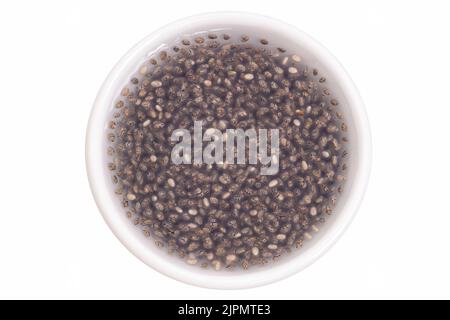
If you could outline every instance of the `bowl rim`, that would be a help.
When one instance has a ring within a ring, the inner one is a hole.
[[[296,27],[274,18],[258,14],[238,11],[222,11],[197,14],[172,22],[151,33],[131,48],[117,63],[108,75],[98,93],[92,108],[86,132],[85,153],[86,168],[90,187],[96,204],[105,221],[114,234],[125,247],[139,259],[157,271],[181,282],[210,289],[242,289],[260,286],[284,279],[304,269],[313,263],[332,247],[342,235],[351,223],[362,201],[367,185],[371,169],[372,147],[370,128],[365,108],[359,93],[352,80],[339,62],[324,46]],[[297,265],[291,263],[289,267],[281,268],[268,268],[262,272],[247,277],[231,276],[207,276],[203,277],[194,272],[190,273],[154,255],[149,255],[150,250],[142,248],[135,237],[130,237],[115,213],[108,201],[105,190],[100,182],[103,178],[99,172],[98,165],[102,150],[97,150],[98,130],[103,130],[101,112],[108,100],[106,98],[110,92],[117,77],[137,54],[142,55],[142,51],[148,43],[154,41],[157,35],[161,33],[174,32],[184,25],[199,23],[199,21],[213,21],[217,19],[242,19],[256,23],[267,23],[283,32],[287,32],[295,36],[321,59],[325,59],[332,67],[335,76],[349,100],[349,105],[358,132],[359,168],[354,180],[351,193],[346,200],[346,211],[338,213],[344,216],[341,223],[327,237],[326,241],[322,241],[320,248],[316,247]]]

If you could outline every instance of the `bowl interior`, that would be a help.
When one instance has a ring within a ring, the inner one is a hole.
[[[107,223],[122,243],[140,259],[150,266],[163,273],[179,280],[200,286],[218,288],[242,288],[265,284],[284,277],[302,269],[311,263],[330,247],[350,222],[356,210],[364,191],[370,157],[370,139],[364,110],[357,92],[350,79],[339,64],[322,46],[300,31],[290,26],[272,19],[251,14],[233,13],[217,13],[192,17],[171,24],[150,35],[128,52],[119,62],[107,78],[96,100],[89,124],[87,140],[87,163],[89,179],[97,204]],[[131,77],[152,54],[162,46],[173,44],[182,37],[206,31],[231,34],[232,39],[237,39],[244,34],[248,35],[252,42],[266,37],[273,46],[285,48],[287,52],[301,56],[303,62],[311,68],[316,68],[321,76],[327,77],[326,86],[338,100],[348,128],[349,141],[347,145],[349,156],[347,161],[348,167],[344,189],[332,214],[310,241],[306,241],[303,247],[283,256],[279,261],[260,267],[253,267],[246,271],[215,271],[188,265],[176,256],[170,256],[164,248],[160,249],[135,226],[127,217],[119,199],[115,193],[111,179],[111,172],[106,168],[111,159],[106,153],[107,144],[106,131],[108,120],[112,113],[115,100],[123,87],[127,85]]]

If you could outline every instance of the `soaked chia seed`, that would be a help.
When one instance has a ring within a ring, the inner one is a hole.
[[[128,84],[118,95],[107,131],[109,163],[113,184],[127,217],[159,246],[180,257],[188,264],[219,270],[239,267],[245,269],[258,265],[264,265],[301,246],[319,230],[327,215],[332,214],[345,180],[347,149],[346,125],[339,110],[339,103],[326,86],[326,79],[320,75],[318,70],[310,70],[301,57],[301,52],[289,52],[285,49],[271,47],[270,39],[262,38],[251,44],[249,35],[234,37],[227,34],[207,33],[180,40],[175,44],[156,53],[142,66]],[[175,144],[169,139],[175,129],[183,128],[193,132],[194,122],[202,120],[205,128],[215,128],[223,132],[227,129],[279,129],[279,171],[273,175],[260,175],[260,164],[174,164],[171,160],[171,151]]]

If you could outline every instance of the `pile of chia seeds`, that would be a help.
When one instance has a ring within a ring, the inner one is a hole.
[[[346,124],[339,110],[340,105],[326,86],[326,79],[315,69],[310,70],[302,60],[301,54],[274,47],[265,39],[251,42],[249,36],[232,37],[226,34],[207,33],[182,39],[172,46],[160,50],[140,67],[136,75],[131,75],[130,83],[118,95],[107,131],[109,162],[115,192],[120,199],[126,215],[158,246],[183,259],[189,264],[217,270],[239,268],[247,269],[256,265],[264,265],[301,246],[317,232],[327,216],[331,214],[345,183],[347,148]],[[193,131],[194,121],[203,121],[204,128],[214,128],[223,132],[227,129],[279,129],[279,171],[272,175],[260,175],[260,164],[174,164],[171,160],[171,153],[175,143],[170,140],[173,130],[181,128]]]

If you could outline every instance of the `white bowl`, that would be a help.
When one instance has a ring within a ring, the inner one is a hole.
[[[166,275],[189,284],[210,288],[229,289],[248,288],[267,284],[287,277],[303,269],[312,263],[329,249],[343,233],[353,219],[364,194],[369,175],[371,159],[371,141],[369,125],[363,103],[352,81],[338,61],[325,48],[303,32],[292,26],[271,18],[254,14],[233,12],[222,12],[197,15],[174,22],[152,33],[136,45],[120,60],[107,77],[100,90],[94,104],[88,125],[86,141],[86,159],[87,171],[91,189],[98,207],[108,225],[117,237],[135,256],[154,269]],[[113,108],[113,103],[121,89],[144,60],[162,44],[170,44],[184,35],[204,31],[224,30],[232,32],[253,33],[257,30],[274,44],[289,44],[289,50],[301,55],[303,60],[311,67],[317,68],[327,79],[327,86],[331,88],[333,94],[340,102],[348,127],[350,157],[346,184],[332,215],[328,219],[319,232],[299,250],[295,250],[278,261],[262,267],[255,267],[245,271],[223,271],[205,270],[198,267],[188,265],[177,257],[168,255],[166,251],[158,248],[147,238],[127,219],[118,197],[114,194],[110,174],[107,168],[108,157],[106,153],[106,127]]]

